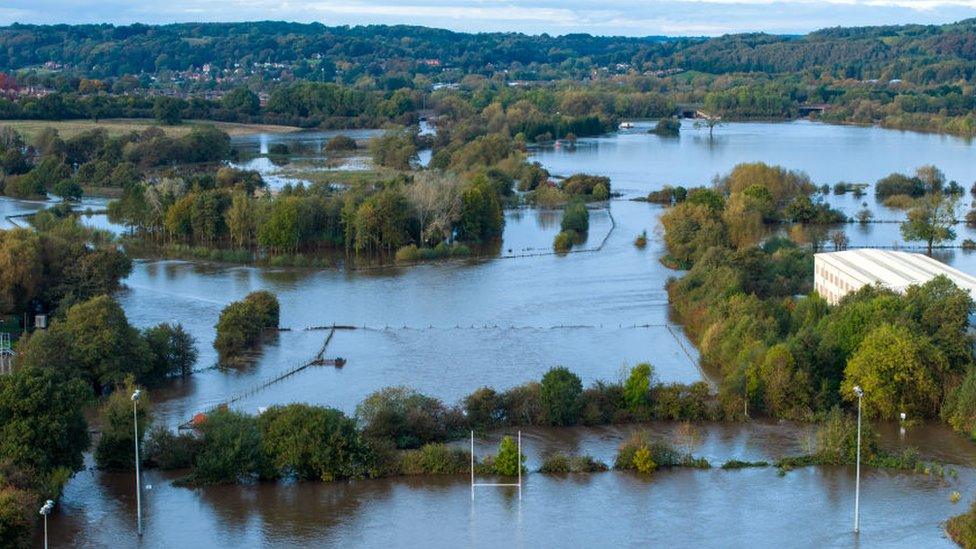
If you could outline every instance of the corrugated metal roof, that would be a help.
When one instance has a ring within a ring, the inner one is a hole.
[[[953,268],[923,254],[873,249],[856,249],[815,254],[816,259],[865,284],[880,283],[895,290],[903,291],[912,285],[923,284],[939,275],[945,275],[958,286],[969,291],[976,299],[976,277]]]

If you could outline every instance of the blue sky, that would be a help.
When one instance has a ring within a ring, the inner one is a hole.
[[[0,5],[0,24],[21,23],[158,23],[200,21],[284,20],[305,22],[316,21],[331,25],[376,23],[425,25],[464,31],[511,31],[558,34],[577,32],[605,35],[714,35],[736,32],[802,33],[823,27],[913,23],[945,23],[976,16],[976,0],[598,0],[169,0],[4,0]]]

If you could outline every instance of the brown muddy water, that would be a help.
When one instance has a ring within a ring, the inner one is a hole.
[[[139,261],[118,297],[134,325],[181,322],[199,339],[201,372],[153,391],[156,420],[170,427],[313,356],[326,334],[304,328],[339,323],[361,328],[337,334],[325,355],[347,358],[345,369],[314,367],[235,402],[234,407],[251,413],[266,405],[300,401],[333,406],[350,413],[368,393],[389,385],[408,385],[452,404],[483,384],[502,389],[539,378],[551,366],[566,365],[585,381],[618,379],[624,367],[649,360],[660,380],[690,382],[708,377],[698,368],[696,351],[669,318],[665,282],[680,274],[660,266],[659,206],[616,200],[592,215],[587,248],[600,251],[519,258],[476,259],[362,271],[257,268],[176,261]],[[927,458],[954,463],[959,475],[948,478],[866,469],[862,477],[862,534],[852,536],[853,467],[814,467],[778,476],[773,467],[732,471],[672,469],[645,478],[618,472],[565,476],[527,475],[521,501],[510,488],[479,488],[472,502],[468,477],[408,478],[332,483],[285,483],[186,489],[170,484],[177,475],[146,471],[144,504],[146,535],[136,539],[132,475],[83,470],[69,484],[50,522],[53,547],[289,547],[308,546],[487,547],[638,546],[721,547],[945,547],[942,521],[963,511],[976,494],[976,445],[933,423],[900,433],[897,426],[880,426],[889,447],[916,446]],[[632,198],[667,184],[702,185],[739,162],[761,160],[807,171],[816,183],[871,182],[889,173],[933,162],[967,188],[976,177],[973,143],[947,137],[800,122],[787,124],[730,124],[709,141],[692,130],[670,140],[635,131],[579,141],[575,149],[539,149],[534,156],[556,174],[581,171],[612,176],[614,189]],[[809,446],[809,427],[754,421],[744,425],[702,424],[691,434],[668,423],[651,426],[658,436],[677,442],[718,466],[727,459],[766,460],[801,453]],[[232,369],[214,369],[213,327],[223,306],[259,288],[278,294],[287,331],[268,340],[252,364]],[[588,453],[609,463],[631,427],[525,430],[523,439],[531,470],[550,452]],[[500,256],[528,255],[547,251],[558,228],[559,212],[509,211]],[[897,238],[897,224],[847,228],[853,244],[886,244]],[[866,201],[879,217],[904,213],[881,211],[869,188],[867,197],[829,196],[831,203],[853,214]],[[976,255],[954,250],[943,258],[964,270],[976,271]],[[494,433],[477,444],[479,456],[492,451],[501,433]],[[314,136],[300,135],[302,155],[322,145]],[[647,249],[636,250],[632,240],[645,229],[651,237]],[[239,143],[243,150],[264,147],[259,139]],[[964,495],[957,505],[948,500],[953,489]],[[36,209],[5,204],[0,212]],[[959,226],[960,238],[974,237],[972,230]]]

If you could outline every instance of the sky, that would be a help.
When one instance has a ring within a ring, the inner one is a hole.
[[[560,34],[583,32],[598,35],[713,35],[758,31],[783,34],[799,34],[826,27],[916,23],[946,23],[976,16],[976,0],[274,0],[3,0],[0,4],[0,24],[21,23],[157,23],[219,21],[278,20],[322,23],[327,25],[388,24],[412,24],[470,32],[491,31]]]

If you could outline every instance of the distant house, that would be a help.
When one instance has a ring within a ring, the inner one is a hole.
[[[814,254],[815,275],[814,280],[814,289],[831,304],[837,304],[844,296],[865,286],[879,284],[900,293],[905,292],[909,286],[923,284],[940,275],[946,276],[959,287],[968,291],[976,300],[976,277],[967,274],[923,254],[873,249],[858,249]]]

